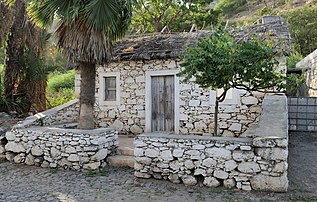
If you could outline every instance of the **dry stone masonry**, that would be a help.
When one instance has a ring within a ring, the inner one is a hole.
[[[0,146],[0,154],[8,160],[19,164],[34,165],[44,167],[56,168],[59,167],[72,170],[93,169],[97,169],[102,166],[104,166],[107,156],[115,153],[118,143],[117,131],[110,129],[98,129],[86,131],[73,129],[64,129],[44,127],[18,128],[6,133],[6,143]]]
[[[14,127],[18,128],[36,126],[46,126],[62,124],[73,123],[77,122],[77,121],[79,114],[79,103],[78,99],[76,99],[64,104],[34,115],[34,116],[27,117],[24,121],[19,123],[15,126]]]
[[[305,73],[305,78],[306,84],[308,88],[308,95],[312,97],[317,97],[317,55],[317,50],[316,50],[307,56],[302,60],[296,64],[296,67],[301,69],[306,70]]]
[[[216,187],[221,185],[228,188],[235,188],[245,190],[261,190],[279,192],[286,192],[288,187],[287,171],[288,165],[287,161],[288,153],[287,113],[286,104],[286,97],[281,95],[274,96],[266,96],[263,103],[263,113],[258,124],[246,132],[251,138],[206,137],[202,136],[184,136],[178,135],[157,133],[145,134],[136,137],[134,150],[136,162],[135,167],[135,177],[148,178],[153,177],[159,179],[165,179],[175,183],[183,183],[187,185],[196,185],[200,179],[204,185],[210,187]]]
[[[287,176],[287,158],[288,154],[287,149],[287,141],[278,139],[257,139],[253,140],[248,138],[224,138],[208,137],[188,136],[184,137],[180,136],[159,134],[153,134],[138,136],[135,142],[135,156],[136,160],[135,169],[135,177],[148,178],[153,177],[157,179],[166,179],[176,183],[182,182],[186,185],[195,185],[201,178],[204,185],[210,187],[217,187],[221,185],[227,188],[235,188],[244,190],[261,189],[261,190],[282,192],[287,190],[288,183]]]
[[[145,90],[146,80],[145,76],[147,71],[174,70],[180,69],[181,60],[177,59],[169,59],[167,60],[135,61],[127,61],[113,62],[104,67],[100,66],[97,71],[96,86],[97,91],[96,96],[97,103],[95,108],[98,126],[116,128],[121,134],[142,134],[145,130],[145,104],[146,97]],[[212,136],[214,128],[213,120],[214,112],[214,103],[211,103],[211,94],[210,90],[206,90],[193,83],[186,83],[180,82],[179,87],[179,133],[187,135],[187,134],[206,135]],[[261,105],[263,98],[263,94],[256,94],[252,96],[242,93],[238,97],[237,103],[229,104],[221,104],[219,110],[219,135],[230,137],[236,137],[241,135],[248,128],[250,124],[255,123],[261,112]],[[99,102],[99,96],[103,96],[101,91],[100,93],[99,74],[117,72],[120,72],[120,92],[121,96],[119,105],[106,105]]]

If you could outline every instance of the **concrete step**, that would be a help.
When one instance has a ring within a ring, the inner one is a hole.
[[[127,167],[134,168],[134,165],[135,161],[134,156],[118,155],[114,155],[116,156],[109,156],[108,158],[108,162],[111,166],[120,167]]]
[[[118,154],[121,155],[130,156],[134,156],[134,150],[132,148],[128,147],[119,147],[118,150]]]

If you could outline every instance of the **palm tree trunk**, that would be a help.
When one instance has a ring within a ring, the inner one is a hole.
[[[94,127],[94,114],[95,92],[95,84],[96,68],[96,64],[92,63],[85,63],[81,62],[79,66],[80,66],[81,77],[80,96],[80,108],[78,126],[79,129],[93,129]]]
[[[26,67],[23,60],[25,38],[24,37],[24,25],[26,6],[25,2],[21,0],[16,0],[14,4],[14,21],[12,26],[10,30],[11,33],[8,38],[6,51],[7,53],[7,58],[5,66],[5,91],[6,95],[9,100],[14,101],[14,95],[16,91],[16,86],[18,85],[20,72]]]

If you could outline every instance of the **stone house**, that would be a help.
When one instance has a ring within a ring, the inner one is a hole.
[[[122,134],[140,134],[145,132],[164,131],[179,134],[212,135],[214,130],[213,119],[214,113],[215,91],[206,90],[191,82],[187,83],[182,82],[182,78],[176,75],[181,69],[180,65],[182,61],[180,56],[188,46],[195,46],[197,39],[210,34],[210,32],[201,31],[190,33],[164,34],[155,34],[139,37],[132,37],[118,42],[114,47],[113,61],[107,65],[98,67],[96,82],[96,125],[100,127],[114,127]],[[261,112],[261,105],[264,94],[251,94],[235,89],[231,89],[225,101],[219,105],[219,134],[228,137],[238,137],[252,124],[256,122]],[[288,44],[289,40],[288,24],[279,19],[264,23],[231,31],[238,38],[246,38],[252,33],[262,36],[269,34],[277,40],[282,39]],[[280,57],[282,68],[285,68],[285,59],[283,55]],[[77,75],[76,89],[79,90],[79,76]]]
[[[303,70],[305,79],[306,86],[307,96],[312,97],[317,97],[317,49],[311,53],[304,58],[299,62],[296,65],[296,69],[292,71],[298,71],[300,75],[301,74]]]

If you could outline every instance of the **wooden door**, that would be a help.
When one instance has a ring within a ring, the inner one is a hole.
[[[155,76],[151,77],[151,107],[152,111],[151,115],[151,131],[174,131],[175,110],[174,107],[175,103],[174,86],[174,75],[169,76]]]

